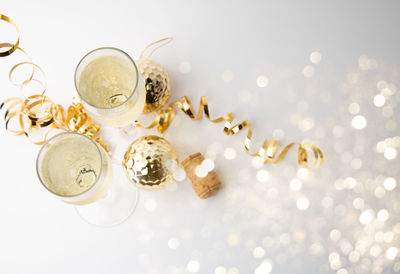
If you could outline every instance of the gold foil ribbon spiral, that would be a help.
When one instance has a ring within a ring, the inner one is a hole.
[[[78,102],[75,102],[69,106],[67,111],[60,105],[53,102],[47,97],[43,95],[33,95],[24,100],[19,97],[12,97],[5,100],[0,104],[0,110],[4,110],[4,118],[6,130],[15,135],[24,135],[35,144],[42,144],[46,142],[50,130],[46,132],[41,140],[37,141],[32,140],[30,134],[33,129],[48,127],[81,133],[91,138],[97,142],[107,151],[110,151],[102,139],[96,137],[100,127],[94,123],[84,110],[82,104]],[[15,128],[10,128],[10,122],[15,120],[17,124]]]
[[[173,37],[169,36],[164,38],[163,38],[156,41],[152,42],[145,47],[142,51],[139,56],[139,59],[150,58],[155,51],[161,47],[164,46],[169,43],[173,40]],[[148,51],[151,49],[151,50],[149,53]],[[145,53],[148,52],[148,54]]]
[[[11,54],[18,48],[20,40],[19,28],[18,27],[13,20],[12,20],[8,17],[2,14],[0,14],[0,20],[4,21],[12,25],[15,29],[17,33],[17,39],[15,43],[14,44],[6,43],[2,43],[2,46],[1,44],[0,48],[7,47],[9,47],[9,49],[4,51],[0,51],[0,57],[4,57],[9,55]]]
[[[195,115],[189,99],[185,96],[179,101],[172,103],[167,107],[158,111],[156,116],[152,123],[147,126],[143,126],[139,121],[135,121],[135,125],[142,128],[149,129],[157,127],[158,132],[162,133],[167,129],[174,118],[176,113],[175,106],[181,110],[192,120],[201,120],[203,113],[210,122],[217,123],[225,122],[223,132],[228,135],[233,135],[238,133],[243,130],[247,129],[247,135],[244,144],[245,150],[253,156],[262,159],[263,163],[266,164],[270,163],[277,164],[284,158],[291,148],[298,146],[298,165],[305,167],[315,167],[321,165],[324,160],[323,152],[316,146],[309,142],[299,143],[291,143],[286,146],[278,153],[278,142],[275,140],[265,140],[257,152],[253,153],[250,152],[250,147],[252,143],[253,130],[249,122],[245,120],[234,125],[233,124],[235,116],[232,112],[215,119],[211,119],[206,95],[201,97],[197,115]],[[139,59],[143,58],[146,52],[150,51],[145,58],[150,58],[154,51],[172,41],[172,37],[167,37],[153,42],[144,48],[139,57]],[[314,156],[310,158],[308,151],[312,151]]]
[[[46,84],[39,80],[34,78],[35,68],[40,70],[44,76],[44,73],[42,69],[31,61],[28,55],[29,61],[19,63],[13,66],[9,73],[9,78],[12,83],[17,86],[23,91],[24,86],[33,81],[37,82],[42,85],[43,89],[41,93],[29,96],[24,99],[18,97],[14,97],[7,99],[0,104],[0,111],[6,107],[4,117],[6,130],[16,135],[23,135],[30,137],[30,131],[34,129],[51,126],[55,128],[82,133],[94,139],[108,151],[107,147],[101,139],[95,137],[101,127],[94,124],[83,108],[81,102],[75,102],[70,106],[66,113],[61,105],[56,104],[44,95],[46,88]],[[258,157],[263,160],[264,164],[273,163],[279,163],[286,155],[291,148],[298,145],[298,164],[305,167],[315,167],[323,163],[324,159],[322,151],[316,146],[309,142],[301,143],[291,143],[286,146],[278,153],[278,144],[276,140],[265,140],[257,152],[251,154],[250,149],[252,141],[253,131],[250,123],[246,120],[233,125],[235,117],[233,113],[229,113],[220,117],[215,119],[211,119],[208,106],[207,97],[202,95],[197,115],[195,115],[192,107],[188,98],[184,96],[177,102],[172,103],[166,108],[160,110],[152,123],[148,126],[142,126],[138,121],[134,121],[136,126],[148,129],[156,127],[161,134],[167,129],[173,120],[176,112],[174,107],[180,108],[191,120],[200,120],[204,114],[208,120],[214,123],[218,123],[225,122],[223,132],[228,135],[233,135],[238,133],[243,130],[247,129],[247,135],[244,144],[245,150],[253,156]],[[17,49],[26,54],[19,46],[20,37],[18,27],[9,17],[0,14],[0,19],[7,22],[15,27],[18,35],[17,41],[13,44],[7,43],[0,43],[0,48],[9,47],[7,51],[0,51],[0,57],[4,57],[10,55]],[[28,78],[21,83],[17,83],[12,80],[12,75],[16,68],[23,65],[32,65],[32,72]],[[140,58],[151,47],[155,46],[147,56],[150,57],[154,51],[162,45],[156,45],[162,42],[167,43],[171,41],[172,37],[168,37],[149,44],[142,52]],[[17,129],[10,129],[9,123],[17,118]],[[41,141],[33,142],[36,144],[42,144],[46,142],[48,131]],[[310,160],[308,153],[310,149],[313,153],[314,159]]]
[[[67,111],[60,105],[55,103],[45,96],[46,88],[46,81],[34,79],[35,69],[39,70],[43,76],[45,75],[41,67],[34,63],[26,52],[19,47],[20,36],[18,27],[10,18],[4,15],[0,14],[0,19],[14,26],[18,35],[17,41],[13,44],[5,42],[0,44],[0,48],[9,48],[8,50],[0,51],[0,57],[5,57],[10,55],[17,50],[21,51],[27,57],[28,61],[18,63],[12,66],[9,72],[9,79],[12,84],[19,87],[23,98],[19,97],[12,97],[7,99],[0,103],[0,110],[4,111],[4,115],[5,127],[7,131],[15,135],[24,135],[35,144],[42,144],[47,141],[47,137],[51,130],[51,128],[47,131],[39,141],[32,141],[31,136],[32,130],[40,128],[50,127],[64,130],[77,132],[88,136],[97,142],[107,151],[110,151],[102,139],[96,137],[100,127],[94,123],[84,110],[82,104],[78,101],[73,102],[73,104],[69,106]],[[28,77],[21,82],[17,82],[13,79],[13,75],[17,68],[26,65],[32,66],[32,70]],[[23,88],[32,82],[37,82],[42,88],[38,94],[27,96],[24,95]],[[14,127],[11,129],[11,122],[15,121]]]
[[[316,167],[322,164],[324,160],[323,152],[316,146],[309,142],[299,143],[291,143],[286,146],[278,153],[278,142],[275,140],[265,140],[257,152],[253,153],[250,152],[250,147],[252,143],[253,130],[249,122],[245,120],[234,125],[233,124],[235,116],[232,112],[215,119],[211,119],[210,116],[209,108],[206,95],[201,97],[198,111],[196,116],[188,97],[184,96],[180,100],[169,105],[166,109],[160,110],[152,123],[148,126],[142,126],[139,121],[135,121],[135,125],[139,127],[149,129],[157,126],[157,130],[162,133],[168,128],[175,115],[174,105],[181,110],[192,120],[198,120],[202,119],[203,113],[210,122],[215,123],[225,122],[223,131],[227,135],[234,135],[247,128],[247,135],[244,144],[245,150],[252,156],[261,158],[264,164],[272,163],[277,164],[284,158],[291,148],[298,146],[297,160],[299,165],[305,167]],[[308,151],[313,151],[313,159],[309,157]]]

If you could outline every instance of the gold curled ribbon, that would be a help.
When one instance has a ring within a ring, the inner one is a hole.
[[[253,130],[249,122],[246,120],[232,126],[235,117],[232,112],[215,119],[210,118],[209,108],[206,95],[201,97],[197,115],[195,115],[192,107],[188,99],[185,95],[179,101],[172,103],[167,107],[158,111],[154,120],[148,126],[144,126],[138,121],[133,122],[136,126],[147,129],[157,127],[157,131],[161,133],[165,132],[173,120],[176,114],[175,107],[179,108],[192,120],[200,120],[204,114],[208,120],[214,123],[218,123],[225,122],[224,129],[224,133],[228,135],[233,135],[238,133],[243,130],[247,129],[247,135],[244,144],[245,149],[251,156],[258,157],[266,164],[271,163],[275,164],[279,163],[294,146],[298,146],[298,165],[305,167],[315,167],[321,165],[324,160],[323,152],[316,146],[309,142],[299,143],[291,143],[286,146],[278,153],[278,142],[275,140],[265,140],[256,153],[250,153],[250,147],[252,143]],[[173,37],[167,37],[151,43],[145,47],[139,56],[139,59],[146,58],[150,58],[154,51],[172,41]],[[313,151],[313,160],[310,159],[308,151]],[[145,55],[149,50],[149,54]]]
[[[13,85],[18,86],[23,97],[28,98],[24,94],[23,90],[25,86],[32,82],[34,82],[38,83],[42,86],[42,90],[38,93],[43,96],[46,91],[47,87],[46,81],[44,81],[34,78],[35,69],[38,69],[42,74],[45,78],[45,74],[41,67],[31,61],[27,61],[29,62],[22,62],[18,63],[13,66],[12,67],[9,72],[9,80]],[[32,67],[32,71],[29,77],[21,82],[22,83],[19,83],[13,80],[13,75],[18,67],[22,66],[24,65],[29,65]],[[24,52],[25,53],[22,49],[18,48],[20,50]],[[30,57],[27,54],[28,58]]]
[[[173,40],[173,38],[172,36],[168,36],[168,37],[163,38],[153,42],[147,45],[142,51],[139,56],[139,59],[148,58],[150,58],[155,51],[159,48],[169,43]],[[148,51],[148,50],[153,47],[153,49],[145,56],[146,51]]]
[[[12,25],[15,29],[17,33],[17,39],[15,43],[13,44],[7,43],[3,43],[3,47],[2,45],[0,48],[5,47],[9,47],[9,49],[5,51],[0,51],[0,57],[4,57],[9,55],[11,54],[18,48],[20,40],[20,35],[18,26],[17,26],[13,20],[6,16],[2,14],[0,14],[0,20],[4,21]]]
[[[43,139],[38,141],[32,141],[30,134],[32,130],[39,128],[43,128],[51,126],[53,128],[84,134],[100,144],[107,152],[109,149],[105,143],[101,138],[96,137],[100,129],[100,127],[94,123],[84,110],[81,103],[72,103],[65,112],[64,108],[60,105],[56,104],[47,97],[43,95],[33,95],[24,100],[19,97],[14,97],[4,100],[0,105],[0,110],[4,111],[4,115],[5,127],[7,131],[15,135],[24,135],[35,144],[42,144],[46,142],[50,130],[44,134]],[[10,129],[10,123],[14,118],[17,123],[17,128]]]
[[[84,110],[82,105],[79,101],[75,101],[69,106],[66,112],[61,105],[56,104],[45,95],[47,86],[45,81],[34,78],[36,68],[45,79],[45,74],[41,67],[34,63],[26,52],[19,47],[20,36],[18,27],[10,18],[4,15],[0,14],[0,19],[9,23],[14,26],[17,31],[18,37],[17,41],[13,44],[5,42],[0,44],[0,48],[9,48],[8,50],[0,52],[0,57],[5,57],[10,55],[17,50],[25,54],[28,61],[18,63],[12,66],[9,72],[9,81],[14,85],[19,87],[23,98],[19,97],[12,97],[7,99],[0,103],[0,111],[4,111],[4,115],[5,127],[7,131],[15,135],[25,135],[29,140],[35,144],[42,144],[46,142],[48,134],[51,132],[51,128],[43,135],[41,140],[35,142],[31,138],[31,132],[36,129],[49,127],[81,133],[91,138],[98,143],[107,151],[110,150],[101,138],[96,137],[100,127],[94,123]],[[20,82],[16,82],[13,78],[16,69],[24,65],[28,65],[33,68],[28,77]],[[25,96],[23,90],[30,82],[35,82],[42,86],[38,94]],[[14,128],[10,126],[14,120]]]
[[[15,85],[19,86],[22,92],[23,87],[33,80],[44,86],[41,94],[32,95],[23,99],[18,97],[14,97],[7,99],[0,104],[0,110],[7,106],[4,116],[6,130],[18,135],[25,134],[29,139],[29,132],[33,129],[41,127],[47,127],[51,125],[55,128],[78,132],[88,136],[96,141],[108,151],[108,148],[100,138],[95,137],[101,127],[94,124],[83,108],[82,104],[78,102],[71,105],[66,113],[61,105],[56,104],[44,95],[46,88],[46,84],[39,80],[33,78],[36,67],[44,74],[43,70],[31,61],[23,62],[17,64],[12,67],[9,73],[9,79]],[[142,126],[137,120],[134,124],[140,127],[148,129],[156,127],[161,134],[167,129],[173,120],[176,113],[174,106],[180,109],[192,120],[200,120],[204,112],[207,119],[213,123],[225,122],[224,129],[224,133],[228,135],[233,135],[238,133],[243,130],[248,130],[244,144],[245,150],[253,156],[258,157],[263,160],[264,164],[272,163],[276,164],[281,161],[292,147],[298,145],[298,164],[305,167],[315,167],[322,164],[324,160],[323,152],[316,146],[309,142],[301,143],[290,143],[278,154],[278,144],[276,140],[265,140],[257,152],[251,153],[250,148],[253,131],[250,123],[246,120],[232,126],[235,117],[233,113],[229,113],[216,119],[211,119],[208,106],[207,97],[203,96],[201,98],[197,116],[195,114],[188,98],[185,95],[180,101],[170,104],[167,108],[160,110],[152,123],[148,126]],[[18,38],[15,44],[5,43],[0,43],[0,48],[9,47],[7,51],[0,52],[0,57],[8,56],[18,49],[25,53],[19,46],[19,30],[16,24],[8,17],[0,14],[0,19],[13,25],[16,29],[18,34]],[[12,75],[16,68],[27,64],[32,65],[32,72],[30,76],[21,83],[17,83],[12,80]],[[155,47],[146,57],[150,57],[156,49],[171,41],[173,37],[168,37],[154,42],[148,45],[139,56],[142,58],[145,52],[153,46],[165,41],[165,43]],[[9,122],[17,117],[19,122],[19,129],[9,129]],[[310,165],[310,159],[308,155],[308,150],[313,152],[314,160]],[[45,135],[43,140],[38,142],[33,142],[36,144],[43,144],[47,138],[48,131]]]
[[[139,121],[135,121],[135,125],[139,127],[149,129],[157,126],[157,130],[161,133],[165,132],[175,116],[174,105],[181,110],[192,120],[198,120],[202,119],[203,113],[210,122],[215,123],[225,122],[223,131],[227,135],[234,135],[247,128],[247,135],[244,144],[245,150],[252,156],[261,158],[264,164],[272,163],[277,164],[284,158],[291,148],[297,145],[298,147],[298,165],[305,167],[316,167],[322,164],[324,160],[323,152],[316,146],[309,142],[299,143],[291,143],[284,147],[280,153],[278,153],[278,142],[275,140],[265,140],[257,152],[253,153],[250,152],[250,147],[252,142],[253,130],[249,122],[245,120],[234,125],[233,124],[235,116],[232,112],[215,119],[211,119],[210,116],[209,108],[206,95],[201,97],[198,111],[196,116],[188,97],[184,96],[178,101],[171,104],[165,109],[160,110],[152,123],[148,126],[141,125]],[[310,159],[308,151],[313,151],[313,160]]]
[[[169,126],[173,120],[175,116],[176,112],[173,104],[170,104],[167,108],[159,110],[157,113],[156,117],[152,123],[150,125],[146,126],[141,125],[139,121],[134,121],[134,125],[138,127],[146,129],[150,129],[156,127],[157,125],[157,131],[161,133],[163,133]]]

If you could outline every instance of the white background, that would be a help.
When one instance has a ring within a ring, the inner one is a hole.
[[[186,94],[197,108],[200,95],[207,95],[213,117],[232,111],[241,119],[249,119],[254,127],[258,146],[264,138],[273,138],[273,130],[280,129],[286,134],[279,142],[283,145],[293,141],[311,140],[322,148],[328,159],[322,168],[298,172],[295,152],[290,153],[285,161],[276,166],[265,166],[270,178],[265,182],[257,182],[257,169],[251,166],[251,159],[242,148],[245,133],[231,137],[224,136],[221,125],[213,125],[206,121],[192,122],[181,113],[165,136],[176,148],[181,160],[193,152],[217,151],[216,167],[225,188],[214,197],[203,201],[195,196],[188,180],[173,184],[165,190],[154,192],[141,192],[137,210],[124,224],[107,229],[90,226],[81,220],[72,207],[51,197],[39,183],[35,171],[35,160],[39,147],[30,143],[23,137],[15,137],[0,129],[0,167],[1,171],[0,212],[0,273],[186,273],[190,270],[200,273],[269,273],[272,266],[272,273],[391,273],[400,268],[398,255],[393,261],[386,257],[386,250],[392,246],[399,246],[399,206],[398,201],[399,187],[382,195],[375,193],[386,177],[394,177],[399,185],[399,157],[389,161],[376,151],[376,142],[399,135],[400,122],[398,114],[399,91],[385,101],[392,108],[392,115],[385,115],[371,102],[377,93],[377,81],[384,80],[400,87],[399,14],[399,1],[154,1],[3,1],[1,12],[12,18],[21,29],[21,45],[45,71],[48,79],[48,97],[66,106],[70,104],[75,66],[84,54],[97,47],[110,46],[121,48],[134,57],[150,42],[171,35],[175,40],[154,54],[154,60],[163,65],[170,74],[173,84],[171,101]],[[7,75],[14,56],[0,59],[0,78],[1,100],[19,93],[8,81]],[[361,106],[360,112],[368,121],[366,129],[358,130],[351,127],[352,115],[348,110],[349,104],[355,102]],[[359,215],[366,210],[371,210],[374,220],[369,226],[359,223]],[[374,219],[382,207],[389,211],[389,220],[382,225]],[[342,189],[341,184],[346,177],[353,177],[357,181],[355,189]],[[375,237],[378,231],[395,233],[391,241],[381,241]],[[296,176],[304,182],[299,192],[292,189],[289,184]],[[315,50],[322,54],[321,63],[312,64],[308,56]],[[259,75],[266,75],[270,81],[267,87],[258,87],[256,80]],[[305,197],[309,202],[308,210],[300,211],[295,202]],[[225,148],[235,149],[236,157],[231,160],[224,159]],[[364,199],[364,208],[354,209],[353,201],[357,198]],[[308,65],[315,74],[305,78],[303,69]],[[190,73],[182,73],[182,61],[190,64]],[[363,70],[363,60],[378,64]],[[349,259],[352,251],[357,251],[361,259]],[[180,244],[176,249],[170,248],[171,239]],[[155,133],[151,131],[138,131],[137,135]],[[357,243],[365,243],[365,248],[357,249]],[[6,31],[6,25],[2,23],[0,31]]]

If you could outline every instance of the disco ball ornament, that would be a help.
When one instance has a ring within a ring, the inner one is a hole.
[[[138,59],[137,64],[138,68],[144,80],[144,84],[146,92],[146,99],[145,106],[143,110],[144,113],[149,113],[157,111],[163,107],[166,104],[170,97],[171,91],[171,82],[168,74],[165,69],[155,62],[149,59]]]
[[[178,165],[176,152],[170,143],[163,138],[156,136],[144,136],[134,141],[128,148],[125,154],[123,164],[129,179],[134,185],[140,188],[148,190],[157,190],[163,188],[173,180],[173,174]]]

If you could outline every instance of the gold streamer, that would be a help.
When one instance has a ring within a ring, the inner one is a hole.
[[[175,116],[176,112],[173,104],[170,104],[167,108],[159,110],[156,117],[152,123],[150,125],[146,126],[141,125],[137,119],[134,123],[135,126],[146,129],[150,129],[155,127],[156,126],[157,126],[157,130],[161,133],[163,133],[169,126],[173,120]]]
[[[83,108],[81,102],[75,102],[70,106],[66,113],[61,105],[56,104],[44,95],[46,90],[46,84],[38,79],[34,79],[35,68],[39,69],[44,76],[44,73],[42,69],[31,61],[28,55],[29,62],[22,62],[15,65],[10,69],[9,78],[14,85],[19,86],[22,93],[24,86],[33,81],[39,83],[43,88],[40,94],[31,95],[23,99],[19,97],[8,98],[0,104],[0,111],[7,106],[4,116],[6,130],[16,135],[24,135],[28,137],[31,130],[50,126],[60,129],[82,133],[88,136],[100,144],[107,151],[109,151],[103,140],[96,137],[100,127],[94,124]],[[134,121],[136,126],[148,129],[156,127],[161,134],[169,127],[175,116],[176,112],[174,106],[180,109],[192,120],[200,120],[204,114],[208,120],[214,123],[218,123],[225,122],[224,127],[224,133],[228,135],[233,135],[238,133],[243,130],[247,129],[247,135],[244,144],[245,150],[253,156],[261,158],[265,164],[271,163],[276,164],[281,161],[292,147],[298,146],[298,164],[305,167],[315,167],[321,165],[324,160],[323,152],[316,146],[309,142],[301,143],[290,143],[278,153],[278,144],[276,140],[265,140],[257,152],[251,154],[250,149],[252,141],[253,131],[250,123],[246,120],[233,125],[235,117],[233,113],[229,113],[220,117],[215,119],[211,119],[208,106],[207,97],[202,95],[197,115],[195,115],[192,107],[188,99],[185,95],[180,101],[170,104],[167,108],[160,110],[152,123],[148,126],[142,126],[138,121]],[[9,49],[5,51],[0,51],[0,57],[4,57],[10,55],[17,49],[26,54],[19,46],[20,39],[18,27],[10,18],[4,15],[0,14],[0,19],[14,26],[18,35],[17,41],[13,44],[9,43],[0,43],[0,48],[8,47]],[[22,82],[18,83],[12,80],[13,73],[18,67],[24,65],[32,65],[32,72],[28,78]],[[139,58],[142,58],[145,52],[151,47],[161,42],[169,43],[173,37],[168,37],[149,44],[142,52]],[[9,125],[11,121],[17,119],[18,123],[17,129],[10,129]],[[38,144],[43,144],[47,139],[48,131],[45,135],[43,140],[33,143]],[[310,149],[313,153],[313,160],[312,162],[307,154]],[[148,54],[148,58],[152,55],[154,51],[162,45],[158,45]]]
[[[142,51],[139,56],[139,59],[148,58],[150,58],[155,51],[159,48],[169,43],[173,40],[173,37],[169,36],[164,38],[163,38],[153,42],[147,45]],[[147,51],[152,47],[154,48],[145,56],[146,51]],[[160,44],[161,42],[165,42],[161,44]],[[158,44],[160,45],[157,45]]]
[[[67,111],[60,105],[55,103],[45,96],[46,88],[46,82],[34,78],[35,69],[39,70],[44,77],[45,74],[41,67],[34,63],[26,52],[18,46],[20,39],[18,27],[9,17],[0,14],[0,19],[7,22],[15,27],[18,35],[17,41],[13,44],[9,43],[0,43],[0,48],[9,48],[8,50],[0,52],[0,57],[5,57],[10,55],[17,50],[25,54],[29,61],[21,62],[14,65],[9,72],[9,79],[12,84],[19,87],[23,98],[19,97],[12,97],[5,100],[0,104],[0,111],[4,111],[4,115],[5,127],[7,131],[15,135],[24,135],[35,144],[42,144],[47,141],[47,137],[51,130],[50,128],[43,136],[43,139],[38,141],[31,140],[31,132],[36,129],[50,127],[64,130],[77,132],[88,136],[98,143],[108,152],[109,149],[102,139],[95,136],[101,128],[93,122],[84,110],[82,104],[78,101],[69,106]],[[17,68],[24,65],[28,65],[32,67],[32,71],[27,78],[21,82],[17,82],[12,78]],[[36,82],[43,87],[38,94],[25,96],[23,91],[25,86],[32,82]],[[14,121],[14,128],[10,128],[10,124]]]
[[[83,134],[98,142],[107,152],[109,149],[102,139],[97,137],[96,136],[100,129],[100,127],[93,122],[84,110],[81,103],[74,103],[68,107],[67,111],[60,105],[53,102],[47,97],[43,95],[33,95],[24,100],[19,97],[14,97],[4,100],[0,105],[0,110],[5,110],[4,115],[5,127],[7,131],[15,135],[24,135],[35,144],[42,144],[46,142],[49,131],[44,134],[43,139],[39,141],[33,141],[30,137],[31,131],[38,128],[42,128],[52,126],[53,128],[76,132]],[[17,128],[11,129],[9,123],[15,119],[17,122]]]
[[[8,17],[2,14],[0,14],[0,20],[4,21],[12,25],[15,29],[17,33],[17,39],[15,43],[13,44],[7,43],[3,43],[3,44],[0,48],[5,47],[9,47],[9,49],[5,51],[0,51],[0,57],[4,57],[9,55],[11,54],[18,48],[20,40],[20,35],[18,26]]]
[[[264,164],[272,163],[275,164],[279,163],[286,155],[293,146],[298,146],[298,164],[305,167],[315,167],[321,165],[324,160],[323,152],[316,146],[309,142],[299,143],[291,143],[286,146],[278,154],[278,142],[275,140],[265,140],[257,152],[253,153],[250,152],[250,147],[252,142],[253,130],[249,122],[245,120],[233,126],[232,125],[235,118],[234,113],[229,113],[223,116],[213,120],[210,117],[209,109],[206,96],[201,96],[197,117],[195,114],[188,98],[184,96],[177,102],[171,103],[167,108],[159,110],[155,118],[151,124],[147,126],[143,126],[138,120],[134,122],[135,125],[142,128],[149,129],[157,127],[158,132],[162,133],[166,131],[175,116],[176,112],[174,107],[176,107],[183,111],[191,120],[200,120],[204,112],[207,119],[213,123],[218,123],[225,122],[224,127],[224,133],[228,135],[233,135],[238,133],[243,130],[247,129],[247,134],[244,144],[245,150],[253,156],[261,158]],[[146,52],[150,51],[145,58],[150,58],[154,51],[172,41],[173,37],[167,37],[153,42],[144,48],[139,57],[139,59],[143,58]],[[313,152],[313,160],[311,160],[308,154],[308,150]]]
[[[202,119],[203,113],[210,122],[215,123],[225,122],[223,131],[227,135],[234,135],[247,128],[247,135],[244,144],[245,150],[252,156],[261,158],[264,164],[272,163],[275,164],[279,163],[286,155],[293,146],[298,146],[298,154],[297,158],[299,166],[308,167],[316,167],[322,164],[324,160],[323,152],[316,146],[309,142],[301,143],[291,143],[284,147],[280,153],[278,153],[278,142],[275,140],[265,140],[257,152],[253,153],[250,152],[250,147],[252,142],[253,130],[249,122],[245,120],[234,125],[233,123],[235,116],[232,112],[215,119],[211,119],[210,116],[209,108],[206,95],[201,97],[197,115],[195,115],[189,99],[185,96],[180,99],[180,100],[169,105],[166,109],[160,110],[152,123],[148,126],[144,126],[139,123],[139,121],[135,121],[135,125],[147,129],[153,128],[157,126],[157,130],[162,133],[168,128],[175,115],[174,105],[181,110],[192,120],[198,120]],[[313,159],[310,159],[308,151],[313,151]]]

